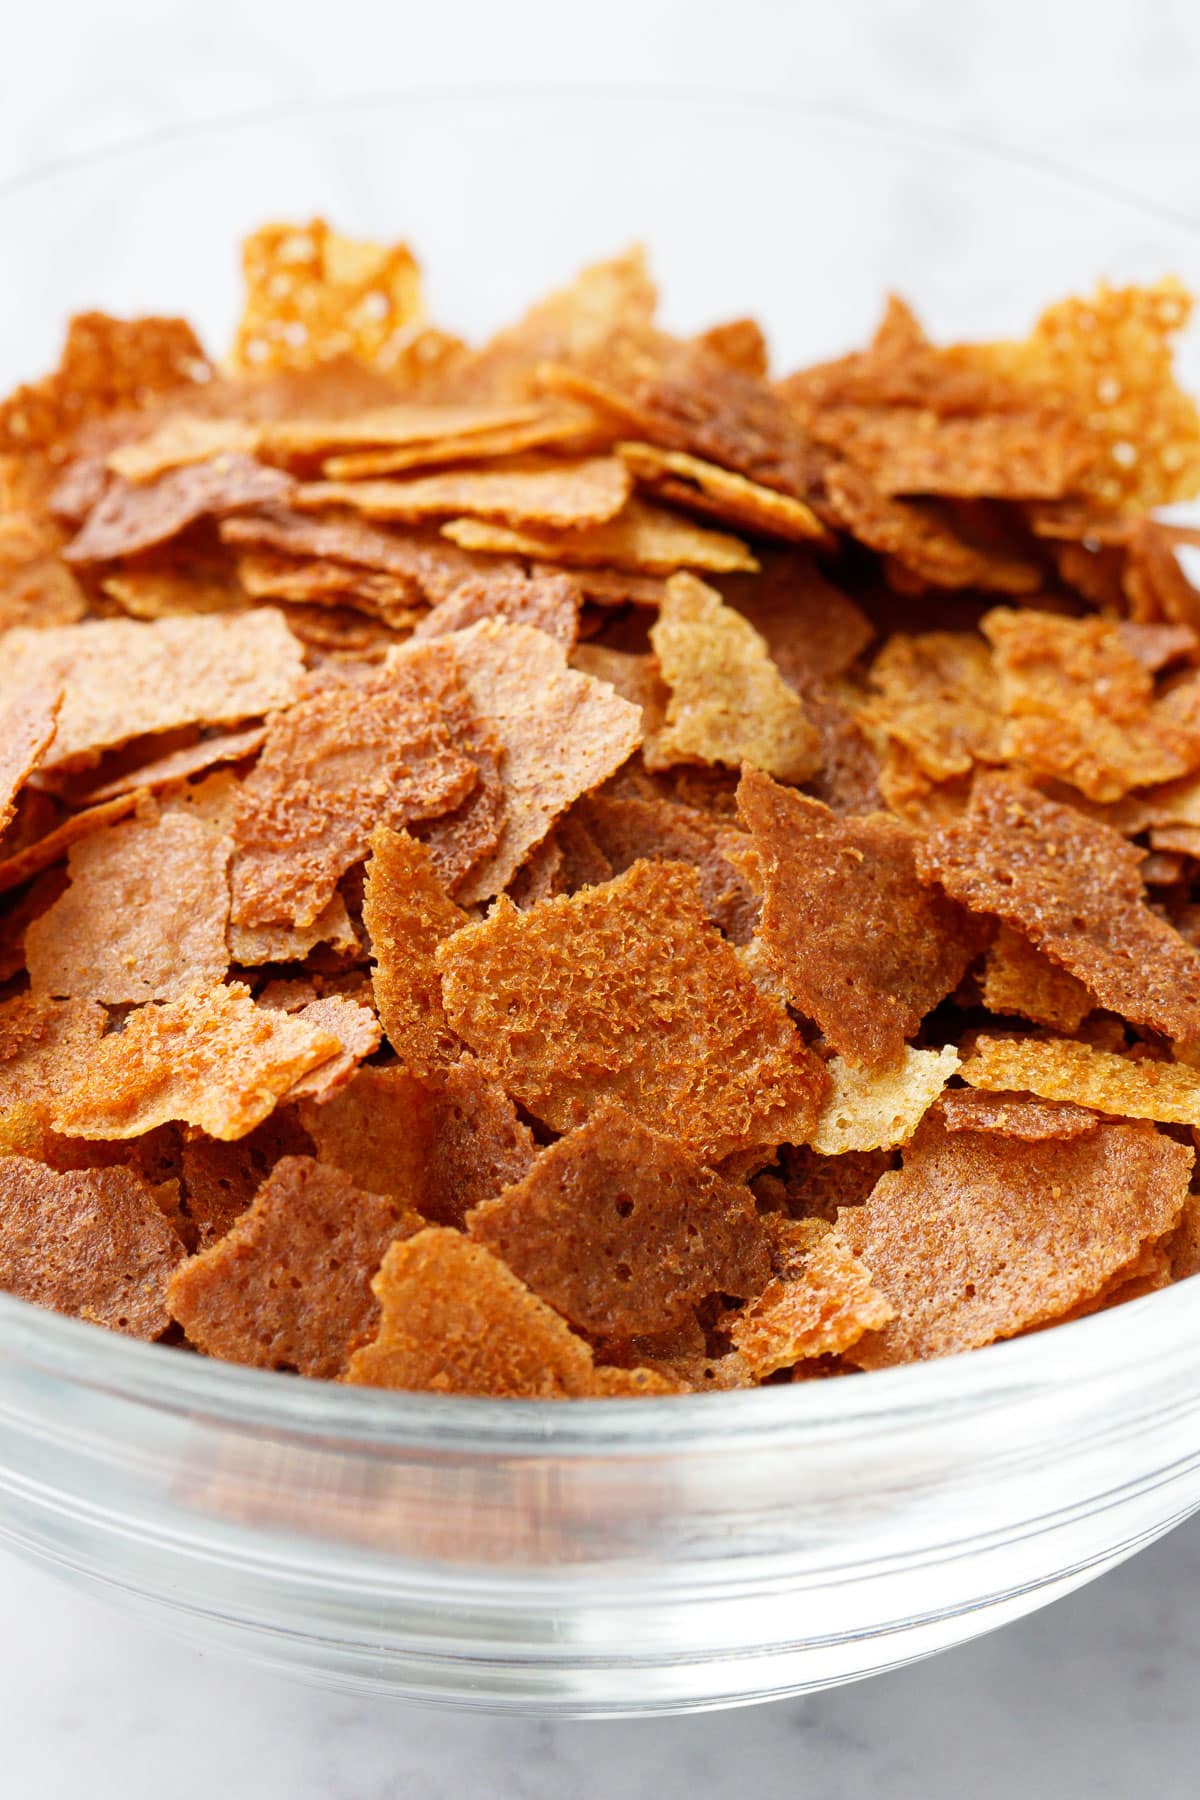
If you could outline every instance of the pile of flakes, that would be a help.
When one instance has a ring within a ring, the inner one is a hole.
[[[427,323],[410,251],[350,241],[318,223],[266,227],[246,245],[247,309],[229,361],[215,365],[182,319],[76,318],[57,370],[0,405],[0,1287],[63,1313],[230,1361],[373,1386],[521,1397],[642,1396],[801,1381],[959,1352],[1142,1296],[1200,1268],[1200,1198],[1191,1192],[1200,1110],[1200,598],[1179,555],[1195,536],[1152,515],[1200,490],[1200,417],[1171,374],[1190,300],[1172,281],[1053,306],[1023,342],[936,347],[897,299],[866,350],[775,380],[752,319],[673,337],[655,321],[655,290],[639,252],[593,267],[479,348]]]

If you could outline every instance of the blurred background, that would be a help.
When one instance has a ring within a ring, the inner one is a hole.
[[[1200,1520],[1055,1609],[949,1656],[867,1684],[747,1712],[677,1720],[571,1725],[465,1718],[317,1693],[192,1651],[0,1555],[0,1792],[17,1800],[159,1800],[394,1800],[551,1800],[653,1795],[658,1800],[888,1795],[889,1800],[1125,1800],[1142,1790],[1167,1800],[1195,1792],[1195,1695],[1200,1666]],[[134,136],[311,99],[416,87],[633,84],[675,90],[734,90],[916,121],[993,143],[1113,186],[1200,222],[1200,7],[1192,0],[1106,0],[1054,5],[1046,0],[736,0],[602,0],[588,8],[528,0],[342,0],[319,7],[254,0],[0,1],[0,182]],[[802,196],[781,196],[781,223],[802,231]],[[422,177],[416,169],[396,171],[397,191]],[[20,280],[0,245],[0,276]]]

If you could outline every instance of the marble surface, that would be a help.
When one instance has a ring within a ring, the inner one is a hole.
[[[186,1648],[0,1553],[0,1792],[17,1800],[212,1800],[390,1800],[394,1799],[594,1800],[611,1795],[723,1800],[733,1793],[845,1800],[886,1792],[890,1800],[1122,1800],[1142,1789],[1166,1800],[1194,1791],[1196,1693],[1200,1667],[1200,1519],[1098,1583],[1019,1625],[944,1657],[869,1684],[765,1709],[676,1720],[554,1725],[447,1714],[326,1694]],[[639,84],[768,92],[926,121],[1016,147],[1200,219],[1200,10],[1189,0],[1051,7],[1042,0],[840,0],[836,7],[785,0],[603,0],[595,8],[474,0],[422,7],[400,0],[340,0],[336,8],[252,0],[108,0],[45,0],[37,7],[0,0],[0,183],[42,164],[163,127],[318,96],[467,83]]]

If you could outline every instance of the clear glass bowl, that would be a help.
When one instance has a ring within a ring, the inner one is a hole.
[[[344,1685],[463,1705],[577,1715],[695,1709],[805,1691],[895,1666],[1016,1618],[1108,1568],[1200,1506],[1200,1289],[1190,1283],[1087,1320],[942,1363],[746,1394],[584,1404],[514,1403],[356,1391],[223,1366],[112,1336],[0,1296],[0,1532],[8,1543],[203,1640]],[[754,100],[475,93],[341,104],[167,137],[41,176],[0,193],[0,381],[48,366],[69,309],[186,310],[221,344],[236,311],[236,238],[264,218],[326,212],[351,232],[409,235],[426,262],[439,321],[484,330],[586,260],[643,237],[664,281],[667,319],[683,328],[751,310],[770,328],[781,366],[861,340],[894,285],[942,332],[1017,331],[1046,299],[1093,282],[1174,272],[1200,286],[1200,241],[1184,226],[1102,191],[953,140]]]

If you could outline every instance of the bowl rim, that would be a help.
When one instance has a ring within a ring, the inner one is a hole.
[[[1072,1383],[1083,1399],[1120,1372],[1148,1380],[1188,1344],[1184,1309],[1192,1306],[1187,1281],[1105,1312],[1053,1327],[1055,1355],[1047,1359],[1040,1331],[944,1359],[870,1371],[867,1379],[807,1382],[723,1393],[594,1400],[585,1404],[433,1394],[350,1386],[226,1363],[126,1337],[0,1292],[0,1360],[20,1363],[30,1374],[168,1413],[208,1417],[234,1430],[343,1442],[379,1453],[420,1449],[516,1457],[638,1455],[729,1447],[731,1439],[768,1447],[857,1436],[868,1425],[874,1437],[907,1435],[919,1421],[1024,1401]],[[569,105],[599,111],[614,105],[760,118],[767,112],[782,126],[957,153],[1060,190],[1065,201],[1085,194],[1200,245],[1200,225],[1186,215],[1131,194],[1116,184],[1060,167],[1048,158],[971,134],[870,111],[751,90],[612,83],[596,85],[518,84],[441,84],[287,102],[154,129],[43,161],[0,182],[0,204],[55,182],[227,135],[403,108]]]

